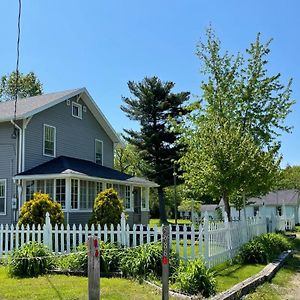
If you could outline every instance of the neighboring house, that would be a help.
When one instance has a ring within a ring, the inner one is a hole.
[[[14,101],[0,102],[0,223],[14,223],[18,220],[19,209],[25,201],[31,199],[34,192],[38,191],[49,194],[52,198],[61,204],[64,211],[66,222],[72,224],[85,224],[89,219],[96,194],[106,188],[112,187],[116,189],[123,200],[125,209],[128,215],[128,223],[147,224],[149,216],[149,189],[158,185],[142,178],[138,178],[113,170],[114,148],[121,144],[118,136],[85,88],[84,88],[21,99],[17,103],[16,117],[14,113],[15,105]]]
[[[218,205],[214,204],[201,204],[200,210],[199,214],[198,212],[194,212],[194,220],[198,221],[204,217],[205,212],[207,212],[209,220],[215,220],[219,218],[220,217],[217,212]],[[184,219],[192,219],[192,212],[190,211],[180,211],[180,217]]]
[[[263,215],[269,217],[273,214],[284,215],[287,217],[295,217],[296,224],[300,222],[300,198],[299,191],[295,189],[291,189],[289,190],[282,190],[271,192],[264,196],[253,198],[247,199],[246,214],[247,217],[251,217],[258,214]],[[231,205],[231,214],[233,218],[238,218],[239,212]],[[224,204],[222,199],[219,204],[224,211]],[[243,211],[241,211],[241,215],[243,215]]]

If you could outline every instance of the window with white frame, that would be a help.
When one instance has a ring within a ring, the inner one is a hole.
[[[141,207],[142,209],[146,209],[147,207],[147,192],[145,187],[142,187],[141,190]]]
[[[35,181],[26,181],[26,201],[28,201],[33,199],[33,195],[36,191],[35,186]]]
[[[65,209],[66,207],[66,184],[65,179],[56,179],[56,201],[61,204],[62,208]]]
[[[95,143],[95,160],[96,164],[103,165],[103,142],[101,140],[97,140],[96,138]]]
[[[110,183],[106,183],[106,189],[109,189],[113,187],[114,186]]]
[[[0,214],[6,214],[6,179],[0,179]]]
[[[72,102],[72,116],[76,118],[82,119],[82,105],[78,103],[74,102]]]
[[[130,186],[126,186],[125,189],[125,209],[130,209],[131,207],[131,199],[130,194],[131,196],[131,191]]]
[[[52,126],[44,124],[44,131],[43,150],[43,155],[48,156],[55,157],[56,153],[56,128]]]
[[[103,191],[103,183],[101,182],[96,182],[96,194],[97,194]]]
[[[71,182],[71,209],[78,209],[79,207],[78,199],[79,195],[79,189],[78,180],[76,179],[72,179]]]
[[[52,200],[54,197],[54,180],[52,179],[49,180],[45,180],[45,189],[44,189],[46,194],[48,194]]]

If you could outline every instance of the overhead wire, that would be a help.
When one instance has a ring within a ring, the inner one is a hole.
[[[21,20],[22,4],[21,0],[18,0],[18,10],[17,29],[17,37],[16,56],[16,69],[15,74],[16,72],[15,85],[15,90],[14,99],[15,103],[14,108],[14,120],[16,120],[17,114],[17,106],[19,87],[19,70],[20,52],[20,48],[21,28]]]

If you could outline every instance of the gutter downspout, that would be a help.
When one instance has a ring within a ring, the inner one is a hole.
[[[18,139],[18,160],[17,169],[17,173],[21,173],[22,167],[22,155],[23,149],[22,145],[23,139],[23,131],[21,127],[16,124],[14,120],[11,120],[11,122],[15,128],[17,128],[19,132]],[[21,180],[17,180],[17,184],[18,202],[18,209],[20,209],[21,200],[22,188],[20,188],[21,186]],[[16,213],[17,215],[17,211],[14,215],[15,220],[13,221],[16,222],[17,218]]]
[[[24,172],[25,170],[25,132],[27,128],[27,126],[29,123],[31,119],[31,117],[30,117],[25,120],[23,120],[23,126],[22,143],[22,159],[21,172]]]

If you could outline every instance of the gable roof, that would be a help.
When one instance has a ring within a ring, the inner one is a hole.
[[[282,204],[289,205],[297,205],[299,202],[299,191],[295,189],[292,189],[288,190],[280,190],[271,192],[263,196],[259,197],[255,197],[249,198],[247,199],[248,205],[252,206],[271,205],[281,206]],[[224,206],[224,202],[222,198],[219,204],[220,206]]]
[[[16,119],[19,120],[28,118],[33,116],[38,113],[56,105],[66,100],[75,96],[80,96],[92,113],[98,122],[103,128],[112,141],[117,144],[122,144],[119,137],[106,118],[102,112],[94,101],[88,92],[86,88],[80,88],[76,89],[68,90],[65,91],[41,95],[20,99],[17,103],[17,110]],[[10,120],[14,119],[14,115],[15,101],[6,101],[4,102],[0,102],[0,122],[10,121]]]
[[[78,175],[81,177],[89,177],[105,179],[119,181],[125,181],[129,183],[135,183],[139,185],[154,187],[159,186],[155,183],[145,179],[132,176],[104,166],[95,163],[90,161],[64,156],[60,156],[54,159],[18,174],[14,177],[17,179],[26,179],[26,177],[38,176],[61,175]]]

